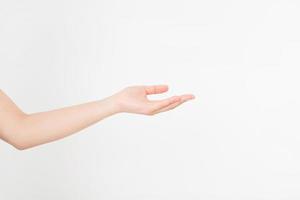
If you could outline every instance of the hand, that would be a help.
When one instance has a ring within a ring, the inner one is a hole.
[[[160,94],[168,91],[168,85],[154,85],[152,86],[133,86],[125,88],[121,91],[112,96],[115,102],[118,106],[120,112],[135,113],[137,114],[152,115],[162,112],[168,111],[173,109],[185,102],[191,100],[195,98],[195,96],[191,94],[187,94],[178,96],[174,96],[161,100],[149,100],[146,95]]]

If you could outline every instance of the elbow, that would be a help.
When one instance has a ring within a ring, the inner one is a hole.
[[[18,146],[20,147],[15,147],[16,149],[20,151],[29,149],[31,147],[26,147],[20,146],[22,147]]]
[[[13,144],[11,145],[17,150],[22,151],[20,150],[25,150],[26,148],[22,146],[17,145],[13,145]]]
[[[23,137],[23,133],[22,135],[19,131],[5,131],[1,138],[6,142],[14,147],[15,149],[20,150],[25,150],[31,147],[30,141],[27,140],[26,137]]]
[[[16,149],[22,151],[20,150],[25,150],[30,148],[31,146],[27,144],[28,143],[19,138],[8,138],[10,139],[5,140]]]
[[[15,149],[20,150],[25,150],[31,147],[31,144],[28,136],[23,133],[28,131],[23,127],[21,123],[22,121],[27,115],[24,114],[17,119],[19,120],[17,120],[9,126],[3,127],[2,130],[1,139],[2,139],[6,142],[14,147]]]
[[[25,150],[31,148],[25,144],[21,143],[11,143],[12,146],[16,149],[20,151]]]

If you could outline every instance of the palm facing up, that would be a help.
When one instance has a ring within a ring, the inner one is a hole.
[[[139,114],[152,115],[170,110],[175,108],[181,104],[187,101],[195,98],[195,96],[191,94],[187,94],[178,96],[173,96],[166,99],[160,100],[149,100],[146,95],[150,95],[164,93],[168,91],[168,85],[154,85],[152,86],[133,86],[124,88],[123,90],[112,96],[115,100],[120,109],[121,112],[135,113]]]

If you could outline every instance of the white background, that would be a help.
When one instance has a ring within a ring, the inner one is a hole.
[[[1,141],[0,146],[0,200],[100,200],[192,200],[196,199],[215,200],[266,200],[292,200],[300,198],[300,109],[299,80],[300,48],[300,1],[256,0],[252,1],[222,0],[201,1],[197,0],[53,0],[49,1],[33,0],[0,0],[0,86],[25,112],[32,113],[103,98],[116,92],[126,86],[138,84],[167,84],[171,87],[169,93],[155,97],[160,98],[183,93],[192,93],[196,95],[196,99],[170,112],[154,116],[122,114],[111,117],[79,133],[58,141],[23,151],[19,151]]]

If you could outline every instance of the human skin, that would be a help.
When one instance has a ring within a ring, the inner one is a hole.
[[[149,95],[164,93],[168,91],[168,85],[139,85],[137,86],[130,86],[123,89],[119,92],[103,99],[80,104],[49,111],[28,114],[24,112],[14,103],[10,97],[0,90],[0,138],[20,150],[31,148],[39,145],[55,141],[75,133],[110,116],[120,113],[132,113],[152,116],[162,112],[166,112],[175,108],[187,101],[195,98],[195,96],[191,94],[178,95],[160,100],[150,100],[146,97]]]

